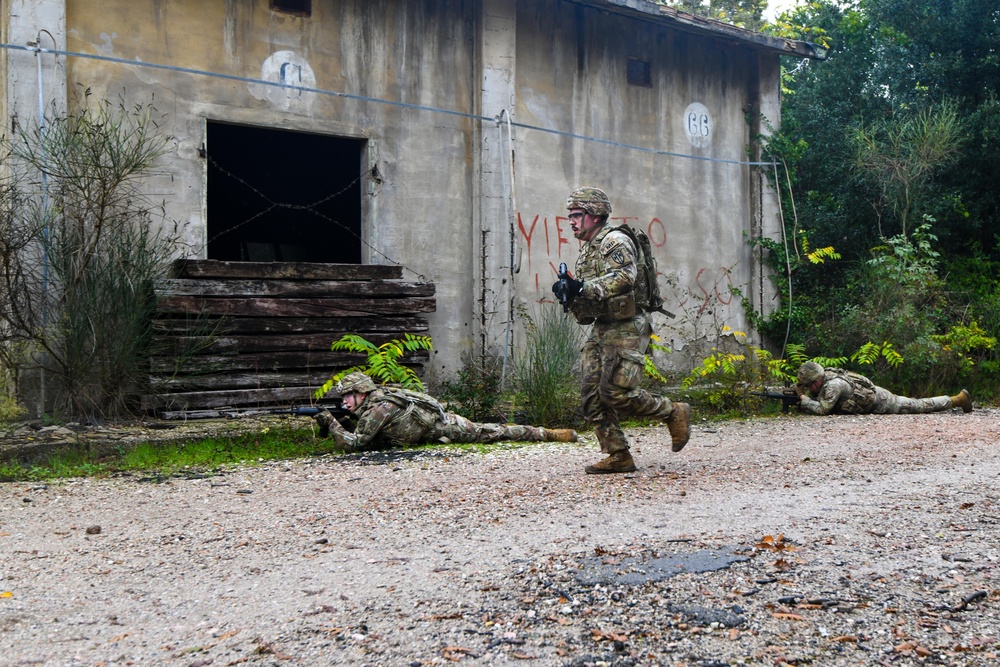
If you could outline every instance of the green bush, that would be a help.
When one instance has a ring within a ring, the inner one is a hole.
[[[525,346],[514,359],[514,394],[516,421],[545,426],[572,426],[580,423],[579,402],[579,378],[577,372],[582,336],[581,327],[560,309],[543,305],[534,315],[522,310],[526,333]]]
[[[504,398],[502,390],[502,375],[500,364],[494,360],[481,364],[476,362],[470,355],[466,355],[463,367],[459,370],[455,379],[442,382],[440,398],[448,403],[448,409],[476,422],[487,422],[502,423],[507,421],[504,409]]]
[[[85,97],[76,109],[41,126],[22,127],[13,138],[4,139],[3,153],[8,160],[1,220],[0,253],[4,266],[4,296],[0,301],[0,355],[8,367],[42,369],[47,402],[60,411],[108,417],[135,413],[147,379],[152,313],[156,305],[152,287],[165,273],[176,246],[162,219],[162,209],[145,197],[142,182],[157,159],[168,151],[169,139],[159,131],[152,106],[112,107],[108,102],[92,104]]]

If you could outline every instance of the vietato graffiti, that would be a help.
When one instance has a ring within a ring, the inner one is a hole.
[[[538,214],[528,217],[519,212],[517,218],[519,231],[527,260],[527,271],[533,281],[536,291],[547,291],[558,272],[558,263],[565,262],[571,266],[583,244],[573,237],[568,217],[559,214],[551,218]],[[620,216],[609,219],[615,223],[626,223],[637,229],[643,229],[649,237],[651,245],[655,248],[664,247],[667,242],[666,225],[656,216],[643,225],[636,216]],[[548,267],[535,268],[538,261],[544,262]]]
[[[583,244],[573,237],[568,217],[561,215],[550,217],[537,214],[528,216],[518,212],[517,220],[518,230],[526,259],[526,271],[538,297],[544,301],[549,300],[551,287],[557,276],[559,263],[566,262],[571,268]],[[713,304],[727,306],[733,301],[732,278],[728,267],[701,267],[695,272],[694,283],[686,292],[688,296],[678,296],[677,305],[684,307],[694,301],[698,304],[697,315],[701,315]],[[624,223],[646,232],[654,249],[667,246],[668,236],[666,225],[656,216],[643,223],[638,216],[619,216],[610,218],[613,223]],[[657,259],[663,268],[669,258],[658,252]]]

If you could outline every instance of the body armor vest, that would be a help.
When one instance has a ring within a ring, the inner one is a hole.
[[[866,377],[857,373],[838,368],[826,368],[825,373],[844,380],[852,386],[853,390],[852,395],[837,406],[839,411],[849,414],[866,414],[872,411],[876,402],[876,394],[875,385]]]
[[[637,312],[633,287],[629,292],[604,299],[585,298],[582,294],[576,297],[570,305],[570,310],[579,324],[588,325],[598,321],[604,323],[633,318]],[[605,238],[612,232],[620,231],[618,227],[606,225],[589,243],[585,244],[575,264],[575,275],[578,280],[587,280],[597,278],[609,272],[611,267],[600,250]],[[635,246],[637,266],[642,266],[641,248]],[[625,237],[631,239],[629,234],[622,232]]]

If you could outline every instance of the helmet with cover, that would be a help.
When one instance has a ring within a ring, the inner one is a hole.
[[[603,190],[595,187],[583,187],[575,190],[571,193],[567,199],[566,206],[567,210],[577,209],[582,210],[591,215],[598,217],[609,217],[612,211],[612,207],[609,198]]]
[[[376,386],[372,379],[363,372],[357,371],[348,374],[341,379],[336,388],[339,395],[344,396],[348,394],[356,392],[363,393],[369,393],[375,390]]]
[[[818,362],[810,361],[802,364],[799,369],[797,376],[798,384],[802,386],[807,386],[818,380],[823,378],[824,374],[824,369]]]

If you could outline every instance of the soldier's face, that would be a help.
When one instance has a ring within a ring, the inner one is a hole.
[[[352,412],[364,401],[365,394],[357,392],[352,392],[342,397],[342,406],[346,409]]]
[[[591,240],[596,234],[600,226],[596,217],[589,214],[580,209],[572,209],[568,216],[574,237],[585,242]]]

